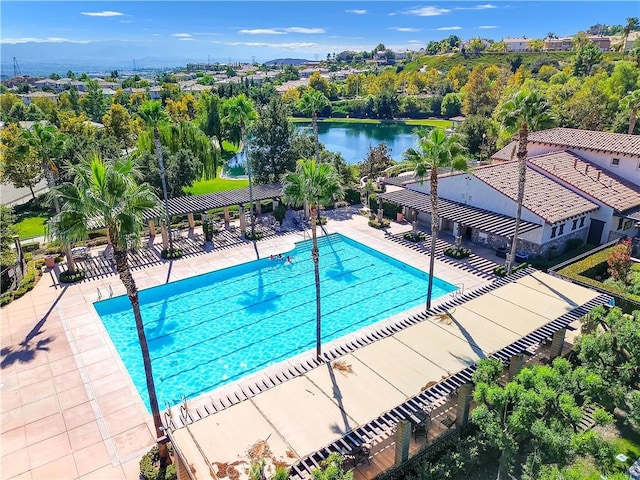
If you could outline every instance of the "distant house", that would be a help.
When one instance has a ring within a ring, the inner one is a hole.
[[[18,95],[22,100],[25,105],[30,105],[34,99],[41,98],[45,98],[53,101],[57,103],[58,98],[56,94],[48,92],[40,91],[35,91],[25,94],[20,94]]]
[[[513,38],[506,37],[502,40],[506,45],[508,50],[512,52],[518,52],[527,51],[529,47],[530,38],[524,37]]]

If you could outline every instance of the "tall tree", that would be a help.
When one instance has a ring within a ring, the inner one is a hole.
[[[467,166],[464,156],[465,149],[460,142],[461,138],[455,135],[447,136],[443,128],[435,128],[429,131],[417,131],[419,139],[418,149],[410,148],[404,152],[404,159],[413,165],[415,176],[419,179],[424,179],[429,172],[430,178],[431,222],[431,239],[429,273],[426,308],[430,310],[432,297],[436,243],[439,227],[438,202],[438,167],[451,166],[457,170],[465,170]]]
[[[628,130],[628,134],[633,134],[637,120],[637,113],[640,106],[640,88],[630,93],[626,96],[622,98],[620,103],[622,107],[626,109],[630,109],[629,126]]]
[[[319,162],[319,151],[318,128],[318,113],[322,111],[329,103],[329,101],[321,91],[313,89],[308,89],[303,95],[297,105],[297,108],[304,114],[311,115],[315,144],[315,158],[316,162]]]
[[[279,182],[284,174],[295,169],[296,159],[301,157],[296,155],[292,147],[292,141],[294,137],[294,128],[289,119],[290,112],[286,103],[276,96],[271,99],[268,105],[262,107],[258,118],[252,127],[252,140],[248,149],[248,159],[252,164],[251,168],[255,184],[265,184]]]
[[[221,114],[221,102],[218,96],[205,91],[200,98],[198,108],[200,113],[199,120],[200,127],[207,136],[215,140],[220,151],[223,151],[223,128]]]
[[[310,210],[312,237],[313,246],[311,252],[314,267],[316,294],[316,356],[319,361],[321,354],[321,297],[320,288],[319,253],[316,229],[316,213],[319,205],[325,205],[343,198],[344,194],[339,178],[331,165],[323,163],[319,164],[311,159],[301,159],[297,163],[295,172],[288,173],[283,180],[283,186],[284,202],[296,206],[308,205]]]
[[[34,155],[40,160],[42,170],[47,183],[48,188],[51,189],[55,186],[58,173],[58,168],[55,162],[63,152],[67,137],[57,131],[56,127],[52,125],[45,125],[36,122],[30,130],[25,130],[22,134],[25,143],[19,147],[20,152],[26,154],[31,150]],[[59,212],[59,204],[57,200],[54,200],[54,206],[57,212]]]
[[[143,103],[138,113],[147,126],[153,130],[154,145],[159,167],[159,172],[161,180],[166,220],[166,228],[168,229],[169,249],[169,253],[173,254],[173,236],[171,230],[171,219],[169,211],[167,187],[166,182],[166,172],[164,162],[159,128],[161,124],[166,121],[168,117],[162,108],[161,101],[148,101]]]
[[[627,42],[629,36],[632,31],[638,30],[640,26],[640,22],[638,17],[629,17],[626,19],[626,23],[623,29],[623,39],[624,37],[623,46],[623,52],[627,51],[626,50]]]
[[[84,109],[88,116],[93,121],[98,122],[101,120],[107,109],[107,100],[102,91],[97,81],[89,79],[85,82],[86,94],[81,102],[83,105]]]
[[[516,254],[521,219],[526,177],[526,166],[528,151],[528,132],[550,127],[554,121],[551,112],[551,108],[546,99],[535,91],[531,92],[522,89],[504,103],[498,114],[504,129],[511,133],[518,128],[518,146],[517,155],[519,167],[517,207],[514,232],[508,264],[507,273],[511,275]]]
[[[23,147],[25,140],[21,134],[21,129],[14,123],[9,123],[0,132],[0,178],[2,182],[11,184],[17,188],[28,187],[34,200],[35,198],[34,187],[42,177],[43,173],[42,165],[40,160],[34,153],[32,149]]]
[[[251,125],[257,118],[257,113],[253,101],[247,98],[245,94],[240,94],[225,101],[225,108],[227,120],[230,124],[238,126],[241,132],[242,152],[246,149],[248,134],[248,130]],[[255,222],[253,206],[253,191],[251,171],[251,163],[246,155],[246,167],[249,184],[249,204],[251,223],[251,235],[255,240]]]
[[[108,133],[112,135],[117,139],[121,146],[128,153],[129,149],[132,145],[135,129],[135,125],[129,113],[125,107],[119,104],[114,103],[102,118],[103,123]]]
[[[64,201],[57,228],[61,237],[69,243],[88,239],[88,225],[97,220],[104,225],[113,250],[113,256],[118,274],[125,288],[132,306],[145,372],[147,389],[157,439],[164,436],[154,381],[151,361],[140,308],[138,290],[128,263],[128,253],[129,245],[139,242],[143,224],[143,214],[157,204],[157,198],[148,184],[138,185],[135,179],[138,173],[130,160],[117,160],[113,162],[106,162],[96,155],[72,167],[74,182],[66,182],[55,188],[52,193],[55,197]],[[159,442],[160,470],[164,472],[169,461],[166,443]]]

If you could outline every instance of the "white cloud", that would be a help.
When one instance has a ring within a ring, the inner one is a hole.
[[[424,16],[437,16],[445,14],[450,12],[450,9],[445,9],[432,6],[428,6],[424,7],[418,7],[406,10],[400,13],[409,15]]]
[[[394,30],[400,32],[417,32],[423,30],[422,28],[401,27],[400,27],[391,27],[387,28],[390,30]]]
[[[193,41],[194,39],[195,38],[187,37],[183,37],[178,39],[180,41]]]
[[[476,28],[483,29],[493,29],[498,28],[498,26],[490,25],[481,25],[483,26],[479,26]]]
[[[5,44],[11,44],[34,43],[64,43],[87,44],[91,42],[87,40],[73,40],[65,38],[55,37],[40,38],[32,37],[22,37],[20,38],[4,38],[0,39],[0,43]]]
[[[133,23],[133,21],[131,20],[120,20],[119,23]]]
[[[124,14],[120,12],[112,11],[102,11],[98,12],[81,12],[81,14],[86,16],[101,17],[106,17],[123,16]]]
[[[497,8],[497,6],[490,4],[479,4],[481,5],[477,5],[470,7],[455,7],[455,10],[484,10],[493,9]]]
[[[359,15],[364,15],[368,13],[368,11],[364,9],[348,9],[350,10],[345,10],[346,13],[351,13]]]
[[[173,37],[186,38],[192,37],[191,36],[191,34],[185,33],[175,33],[170,35]]]
[[[288,27],[290,28],[285,28],[284,31],[292,33],[311,34],[316,34],[325,33],[325,30],[321,28],[315,28],[293,27]]]
[[[449,31],[460,30],[463,28],[459,26],[449,26],[447,27],[442,27],[434,29],[437,31]]]
[[[277,29],[243,29],[238,32],[242,34],[255,35],[282,35],[287,33]]]
[[[314,43],[301,42],[283,43],[252,42],[222,42],[226,45],[233,46],[244,46],[264,48],[287,49],[287,50],[306,49],[315,47],[317,45]]]

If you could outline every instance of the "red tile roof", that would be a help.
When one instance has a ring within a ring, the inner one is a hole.
[[[597,205],[574,192],[528,167],[526,173],[525,192],[523,206],[551,224],[598,209]],[[476,168],[471,172],[479,179],[513,200],[517,200],[518,178],[518,161],[509,161]]]
[[[528,133],[528,139],[529,143],[534,143],[558,146],[563,149],[572,148],[586,149],[627,155],[640,156],[640,135],[635,135],[576,129],[558,127],[556,128]]]
[[[529,163],[541,170],[548,176],[555,178],[594,198],[611,207],[619,213],[629,209],[640,206],[640,188],[625,180],[605,170],[600,169],[594,164],[568,151],[560,151],[528,158]]]
[[[518,141],[513,141],[509,143],[509,144],[493,154],[491,157],[492,160],[508,161],[516,159]]]

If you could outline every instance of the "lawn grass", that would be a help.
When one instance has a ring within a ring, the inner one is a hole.
[[[17,233],[22,240],[34,237],[43,236],[46,234],[46,223],[48,218],[44,216],[22,216],[24,217],[15,224]]]
[[[184,188],[183,191],[188,194],[197,195],[209,193],[213,193],[230,190],[244,188],[248,186],[248,180],[246,179],[235,180],[222,178],[218,178],[194,182],[193,187]]]

